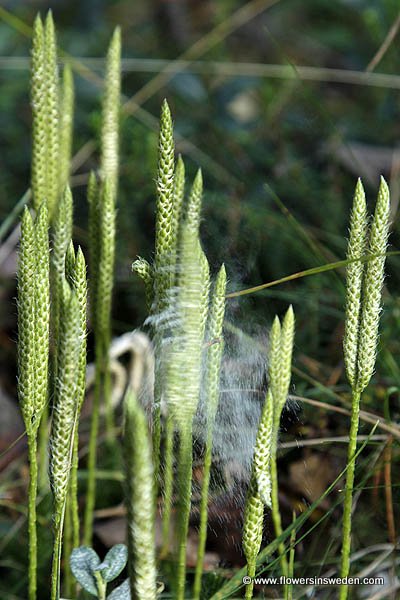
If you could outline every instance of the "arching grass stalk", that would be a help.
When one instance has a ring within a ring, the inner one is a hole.
[[[382,177],[373,219],[369,230],[364,190],[360,179],[357,183],[352,210],[347,257],[351,259],[361,258],[366,251],[373,257],[367,263],[355,262],[350,263],[347,268],[347,295],[344,346],[344,356],[347,376],[352,390],[352,411],[349,437],[348,458],[344,503],[341,577],[348,577],[350,568],[352,500],[355,466],[355,459],[359,421],[359,409],[361,394],[367,386],[373,373],[376,357],[382,290],[384,278],[385,254],[387,245],[390,210],[390,194],[386,183]],[[346,600],[348,595],[348,585],[342,585],[340,591],[340,600]]]
[[[154,496],[154,483],[151,446],[149,440],[146,418],[132,391],[128,390],[124,403],[124,452],[126,476],[126,503],[128,515],[128,537],[129,573],[131,596],[133,600],[156,600],[156,589],[155,531]]]
[[[44,408],[47,402],[48,394],[49,308],[49,267],[48,224],[47,205],[43,203],[34,224],[29,211],[26,207],[22,216],[18,276],[18,393],[21,410],[27,432],[30,473],[28,500],[29,566],[29,583],[28,598],[32,600],[36,599],[37,579],[36,571],[37,565],[36,504],[37,488],[37,435]]]
[[[76,416],[77,408],[77,384],[79,376],[79,363],[81,340],[79,333],[79,304],[77,295],[64,278],[62,289],[61,304],[61,323],[59,341],[56,382],[50,440],[50,481],[54,499],[54,509],[53,513],[54,527],[54,544],[51,583],[51,600],[58,600],[60,595],[60,565],[62,546],[62,538],[66,501],[69,483],[75,431],[77,424]]]
[[[94,395],[89,443],[87,492],[84,523],[84,541],[87,546],[91,544],[96,491],[95,471],[96,467],[97,435],[99,427],[100,401],[102,394],[108,392],[105,374],[109,372],[109,349],[111,334],[110,316],[111,312],[115,248],[115,219],[116,215],[114,199],[107,179],[102,183],[100,194],[100,203],[96,197],[97,187],[95,181],[91,178],[88,196],[89,200],[90,218],[96,219],[96,224],[92,224],[89,231],[91,244],[91,263],[94,267],[95,280],[92,284],[94,291],[94,299],[95,303],[93,307],[95,338],[95,361],[96,365]]]
[[[276,536],[279,537],[283,534],[279,507],[277,461],[277,446],[281,414],[287,399],[290,383],[295,321],[292,307],[290,306],[284,318],[282,327],[277,316],[273,324],[270,337],[269,368],[269,383],[272,395],[273,409],[273,439],[271,449],[271,497],[272,517]],[[285,545],[281,541],[279,548],[280,560],[282,575],[288,576],[288,563],[286,557]],[[287,587],[285,587],[285,598],[287,594]]]
[[[207,343],[210,344],[207,350],[206,361],[206,369],[204,385],[205,406],[207,425],[203,478],[201,492],[199,538],[193,594],[194,600],[200,598],[203,567],[207,534],[208,510],[208,501],[212,455],[213,436],[214,426],[219,397],[219,386],[220,372],[223,349],[223,343],[222,332],[225,308],[226,274],[224,265],[222,265],[215,282],[208,318],[206,333]]]

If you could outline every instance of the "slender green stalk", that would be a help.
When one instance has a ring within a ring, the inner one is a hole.
[[[200,598],[203,567],[207,534],[208,510],[208,501],[212,455],[213,436],[215,420],[219,397],[219,383],[223,346],[222,331],[225,308],[226,276],[224,264],[218,273],[212,297],[207,326],[207,337],[210,345],[207,352],[206,361],[205,390],[207,422],[207,428],[205,454],[201,494],[199,538],[193,594],[194,599]]]
[[[50,481],[54,499],[54,544],[52,578],[52,591],[51,600],[59,600],[60,576],[60,563],[62,548],[62,534],[69,481],[76,424],[78,367],[80,350],[79,323],[79,305],[77,296],[64,278],[62,293],[61,314],[61,325],[59,342],[56,383],[50,441]]]
[[[290,538],[289,566],[288,567],[288,576],[293,579],[294,575],[295,550],[296,532],[296,528],[294,527],[291,533]],[[287,596],[287,600],[293,600],[293,584],[288,584]],[[296,521],[296,514],[293,510],[293,525]]]
[[[100,247],[98,281],[96,313],[96,344],[100,345],[100,364],[96,363],[96,367],[101,369],[103,380],[103,390],[106,413],[106,431],[109,442],[113,439],[114,431],[114,425],[113,410],[111,404],[111,375],[109,365],[109,349],[111,341],[111,321],[112,299],[115,253],[115,223],[116,217],[115,206],[111,187],[107,179],[103,185],[100,212]]]
[[[163,557],[167,555],[169,550],[171,516],[172,509],[173,491],[174,478],[173,474],[174,464],[174,436],[175,432],[174,421],[171,415],[167,415],[166,421],[165,432],[164,468],[164,494],[163,503],[162,526],[162,547],[160,555]]]
[[[37,461],[37,446],[36,435],[28,435],[29,475],[30,473],[28,496],[28,524],[29,546],[29,571],[28,575],[29,579],[28,598],[32,600],[36,599],[37,585],[37,540],[36,517],[36,507],[37,485],[38,476]]]
[[[96,317],[97,295],[100,250],[100,189],[94,172],[92,171],[89,177],[87,191],[88,213],[89,211],[88,225],[90,269],[90,279],[89,281],[90,287],[91,321],[93,330],[96,331]]]
[[[79,330],[78,334],[80,342],[79,360],[78,369],[76,422],[72,460],[70,492],[72,531],[73,548],[79,547],[79,517],[78,494],[78,473],[79,459],[78,455],[79,445],[78,422],[85,395],[86,375],[86,330],[87,296],[86,265],[81,248],[79,247],[77,252],[72,275],[72,285],[77,295],[79,310]]]
[[[244,515],[242,544],[247,563],[247,574],[252,579],[246,587],[246,598],[253,598],[253,579],[255,575],[257,557],[261,547],[264,516],[264,506],[271,507],[272,467],[273,453],[272,446],[274,442],[273,438],[274,412],[272,392],[270,388],[267,393],[261,416],[256,439],[251,476],[245,507]]]
[[[177,529],[178,547],[177,582],[177,596],[179,600],[184,597],[186,573],[186,549],[192,485],[192,422],[199,401],[203,343],[205,328],[206,304],[208,303],[209,275],[208,264],[200,245],[197,228],[188,223],[182,226],[179,256],[178,291],[176,310],[178,325],[174,335],[174,342],[169,356],[166,395],[169,411],[178,429],[180,438],[177,468],[179,495],[181,505],[178,515]]]
[[[49,277],[49,246],[47,205],[44,201],[39,209],[35,225],[36,251],[36,267],[35,288],[36,292],[35,303],[35,357],[36,363],[35,367],[37,396],[37,402],[39,403],[41,416],[38,434],[39,465],[38,482],[40,490],[47,490],[48,482],[47,474],[48,468],[47,446],[48,436],[48,379],[49,367],[48,363],[49,345],[50,286]]]
[[[85,544],[91,545],[92,531],[96,492],[95,470],[96,466],[97,438],[99,429],[100,401],[103,394],[105,400],[107,436],[110,443],[113,439],[114,423],[111,402],[111,387],[109,363],[109,349],[111,337],[111,316],[115,246],[115,221],[116,215],[114,199],[107,179],[103,183],[100,204],[96,211],[94,207],[95,199],[90,195],[94,193],[94,179],[91,183],[92,187],[89,191],[89,200],[93,218],[97,220],[97,225],[92,225],[90,234],[92,255],[90,264],[95,265],[95,302],[94,309],[95,319],[94,323],[95,331],[95,377],[94,396],[89,443],[87,497],[84,521],[84,536]],[[95,233],[99,234],[98,239],[94,239]],[[94,262],[97,257],[98,263]]]
[[[169,291],[174,278],[171,269],[171,257],[176,240],[173,236],[173,209],[174,187],[174,151],[173,128],[171,114],[166,100],[164,100],[161,111],[160,122],[158,167],[156,187],[157,195],[156,230],[154,272],[154,299],[153,314],[159,317],[166,307]],[[155,497],[157,494],[160,464],[161,422],[161,405],[165,366],[162,348],[164,333],[161,325],[155,328],[155,376],[153,418],[153,453],[154,475],[156,484],[155,489]]]
[[[154,485],[152,457],[149,439],[146,418],[132,391],[129,390],[125,398],[124,453],[126,473],[126,502],[128,514],[128,542],[130,587],[132,600],[155,600],[157,595],[156,584],[155,535],[155,517],[153,509]]]
[[[276,446],[274,445],[272,449],[271,470],[271,501],[272,505],[271,509],[272,518],[274,526],[275,534],[278,538],[282,535],[283,531],[280,512],[278,490],[279,490],[276,454]],[[282,575],[287,576],[288,565],[286,557],[286,551],[284,542],[280,542],[278,548],[280,559]]]
[[[185,596],[186,572],[186,557],[187,539],[191,501],[192,485],[192,428],[190,423],[186,428],[180,430],[180,435],[178,459],[178,474],[179,508],[177,530],[178,546],[177,550],[178,554],[176,583],[177,587],[177,600],[183,600]]]
[[[73,446],[72,451],[70,479],[65,514],[64,557],[64,583],[66,596],[72,596],[73,582],[69,565],[71,550],[79,546],[80,538],[79,508],[78,501],[78,472],[79,460],[78,453],[79,445],[78,426],[80,413],[84,398],[85,392],[86,364],[86,303],[87,295],[86,266],[84,257],[80,247],[76,255],[71,241],[65,260],[65,276],[67,281],[76,294],[78,302],[79,322],[78,334],[79,344],[79,362],[77,371],[76,404]]]
[[[71,505],[68,495],[67,497],[65,511],[65,518],[63,540],[63,561],[64,565],[63,570],[63,591],[65,596],[69,598],[72,596],[72,591],[74,583],[69,561],[73,547],[72,532],[72,520]]]
[[[384,276],[385,256],[387,244],[390,209],[390,194],[386,183],[382,177],[374,215],[371,225],[367,245],[368,228],[364,194],[361,182],[357,183],[352,212],[348,250],[348,258],[361,258],[361,252],[365,250],[374,257],[365,264],[351,263],[347,271],[346,327],[343,346],[347,376],[352,388],[352,406],[345,491],[342,536],[341,577],[347,578],[350,570],[352,503],[355,467],[355,459],[359,421],[359,407],[362,393],[369,383],[375,366]],[[346,600],[348,596],[348,585],[342,585],[340,591],[340,600]]]
[[[351,535],[352,499],[354,482],[355,466],[355,456],[357,445],[357,439],[359,423],[359,409],[361,393],[356,391],[352,395],[352,407],[348,449],[345,493],[343,519],[342,535],[343,537],[342,550],[341,573],[346,574],[341,576],[346,577],[349,575],[350,568]],[[340,591],[340,600],[347,598],[347,586],[342,585]]]
[[[37,440],[38,430],[47,401],[48,395],[47,385],[49,334],[49,287],[47,205],[43,203],[34,224],[28,209],[25,209],[22,217],[18,275],[18,392],[21,410],[27,432],[30,472],[28,508],[29,554],[29,600],[35,600],[36,596],[37,539],[36,530],[36,503],[38,472],[37,463]]]
[[[290,383],[292,354],[294,339],[294,314],[291,305],[284,318],[282,327],[277,316],[273,324],[270,337],[269,370],[270,386],[273,402],[273,437],[271,448],[270,472],[271,476],[271,500],[272,516],[276,535],[279,539],[283,532],[279,507],[277,463],[277,442],[281,415],[287,398]],[[288,576],[288,564],[286,555],[285,545],[282,541],[279,545],[279,552],[282,575]],[[285,598],[288,593],[288,589],[285,585]]]

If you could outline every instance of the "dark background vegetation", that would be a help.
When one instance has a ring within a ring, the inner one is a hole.
[[[89,170],[97,167],[101,93],[96,79],[102,76],[107,45],[115,25],[122,25],[123,58],[136,60],[123,63],[123,95],[139,103],[121,111],[121,163],[118,205],[118,241],[113,328],[116,335],[142,325],[146,314],[144,289],[129,267],[137,255],[151,257],[154,239],[155,178],[158,114],[162,98],[167,97],[174,116],[178,151],[183,154],[190,177],[201,165],[205,182],[202,237],[214,271],[223,260],[227,266],[231,291],[280,278],[295,272],[344,258],[351,200],[357,176],[362,175],[371,208],[375,200],[380,174],[389,180],[392,191],[393,220],[390,250],[399,246],[397,215],[400,190],[400,67],[399,36],[395,37],[379,62],[373,60],[399,13],[399,0],[284,0],[264,3],[265,9],[229,33],[235,12],[246,4],[237,0],[83,0],[28,1],[2,0],[0,10],[0,222],[7,218],[29,185],[31,125],[28,60],[30,45],[29,30],[37,11],[53,10],[61,49],[81,62],[75,65],[76,100],[74,153],[92,141],[72,177],[75,202],[75,240],[85,248],[87,241],[85,186]],[[344,272],[339,270],[286,283],[263,292],[229,302],[228,318],[262,339],[276,313],[282,314],[288,303],[294,304],[297,322],[295,361],[295,394],[330,404],[345,404],[349,397],[343,369],[341,341],[343,332]],[[398,391],[400,315],[398,257],[388,258],[388,273],[377,374],[364,397],[364,407],[396,425],[400,415]],[[344,443],[286,453],[281,465],[285,519],[328,485],[345,461]],[[361,498],[355,537],[355,548],[386,541],[394,536],[387,524],[391,512],[398,516],[398,492],[394,481],[392,506],[384,495],[383,453],[387,440],[372,445],[366,459],[374,458],[375,491],[366,488]],[[0,249],[0,384],[4,394],[15,399],[15,245],[7,237]],[[347,435],[348,419],[339,413],[298,405],[297,416],[289,411],[286,416],[287,440]],[[197,62],[161,79],[157,75],[167,62],[183,55]],[[352,71],[358,83],[342,83],[336,69]],[[0,535],[8,535],[13,519],[0,521]],[[310,467],[308,484],[299,466],[308,458]],[[257,65],[276,65],[274,72],[260,74]],[[359,478],[368,475],[368,464],[360,463]],[[335,538],[335,518],[324,525]],[[396,442],[389,454],[390,460],[399,460]],[[315,540],[310,562],[318,555],[319,543]],[[314,67],[306,81],[301,66]],[[248,3],[251,8],[263,5],[259,0]],[[369,424],[360,433],[369,433]],[[81,71],[84,64],[92,71]]]

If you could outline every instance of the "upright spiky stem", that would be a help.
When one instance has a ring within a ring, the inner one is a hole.
[[[76,423],[78,370],[81,340],[79,336],[79,305],[77,296],[64,278],[62,289],[61,308],[61,324],[59,340],[56,383],[50,441],[50,481],[54,499],[54,529],[55,533],[53,559],[51,593],[51,600],[59,600],[60,576],[60,565],[62,538],[66,499],[68,490],[74,440]]]
[[[184,598],[186,571],[186,538],[190,509],[192,474],[192,421],[199,401],[202,354],[205,326],[205,305],[208,300],[209,278],[208,265],[198,239],[198,230],[186,223],[182,229],[179,255],[178,292],[176,303],[176,311],[178,323],[168,363],[166,399],[171,416],[176,424],[179,433],[178,474],[178,486],[181,505],[178,515],[177,533],[178,539],[178,551],[177,596],[179,600]]]
[[[154,300],[153,313],[158,316],[165,310],[169,291],[173,282],[173,274],[171,270],[171,259],[174,243],[172,232],[172,225],[174,185],[174,148],[172,118],[167,102],[164,100],[161,111],[159,141],[159,152],[157,182],[157,204],[154,279]],[[153,415],[153,458],[155,482],[155,495],[157,493],[160,459],[161,421],[161,404],[164,367],[162,345],[165,332],[159,326],[155,331],[155,381]]]
[[[245,506],[242,544],[247,563],[247,574],[252,580],[255,575],[257,556],[260,550],[263,530],[264,506],[271,508],[271,490],[272,484],[271,467],[273,436],[273,398],[270,388],[267,393],[261,417],[256,440],[251,477]],[[246,587],[246,598],[253,598],[253,580]]]
[[[51,260],[52,274],[52,314],[53,338],[57,342],[59,336],[61,301],[63,283],[65,278],[65,258],[72,235],[73,211],[73,203],[72,194],[70,188],[66,187],[56,208],[52,236],[52,256]],[[57,372],[57,346],[55,349],[54,371]]]
[[[46,173],[46,164],[47,160],[46,151],[46,86],[47,88],[46,75],[45,44],[43,24],[39,14],[34,21],[32,42],[31,83],[32,130],[32,153],[31,182],[33,206],[37,211],[41,204],[46,198],[46,182],[47,178]]]
[[[105,180],[102,187],[100,206],[98,208],[98,230],[99,238],[94,249],[98,254],[98,263],[96,271],[97,282],[96,280],[95,299],[96,303],[94,307],[95,319],[95,356],[96,368],[94,398],[89,446],[88,465],[88,484],[85,517],[85,531],[84,535],[85,543],[89,545],[92,537],[93,514],[95,503],[96,486],[95,477],[97,439],[99,423],[100,397],[103,391],[106,408],[106,421],[108,440],[112,440],[114,425],[111,402],[109,359],[109,350],[111,334],[111,313],[115,247],[115,205],[111,189],[107,180]]]
[[[126,476],[126,503],[128,514],[128,542],[130,587],[132,599],[137,600],[155,600],[157,595],[156,590],[155,532],[154,525],[153,497],[154,493],[153,488],[154,484],[152,460],[146,418],[132,391],[128,391],[125,400],[124,449]]]
[[[225,309],[226,274],[224,265],[222,265],[215,283],[207,324],[207,340],[210,345],[207,350],[206,362],[205,389],[207,428],[202,488],[201,493],[199,537],[193,595],[194,599],[200,598],[203,567],[207,534],[208,508],[208,501],[211,465],[212,461],[212,450],[214,426],[219,397],[219,383],[223,346],[222,331]]]
[[[163,501],[162,524],[162,539],[163,543],[160,555],[163,559],[169,552],[170,534],[170,529],[173,497],[174,483],[174,448],[175,426],[172,415],[168,414],[166,419],[165,430],[164,464],[163,475]]]
[[[57,202],[59,191],[59,102],[57,56],[55,31],[51,11],[48,11],[44,26],[39,15],[35,20],[32,45],[31,94],[32,116],[33,121],[32,132],[32,192],[33,206],[37,211],[43,200],[47,202],[49,216],[50,220]]]
[[[39,458],[38,481],[40,490],[45,490],[48,485],[47,473],[48,469],[47,444],[48,440],[48,370],[49,336],[50,296],[49,273],[49,248],[48,225],[48,215],[47,204],[43,202],[37,218],[36,231],[37,275],[35,280],[36,296],[36,345],[37,351],[36,360],[37,364],[36,371],[41,405],[43,406],[38,434],[38,450]]]
[[[186,574],[186,559],[187,539],[191,502],[192,462],[192,425],[190,421],[185,429],[180,429],[180,434],[178,458],[178,498],[179,498],[177,531],[178,545],[177,550],[178,554],[177,567],[177,600],[183,600],[185,596]]]
[[[346,323],[344,343],[344,353],[347,375],[352,388],[352,408],[348,451],[343,520],[343,537],[342,546],[341,577],[348,578],[350,567],[351,533],[352,501],[355,467],[355,459],[359,421],[359,410],[361,395],[369,383],[375,366],[383,286],[390,211],[390,194],[386,183],[382,177],[376,206],[367,244],[368,231],[364,192],[360,181],[358,182],[355,193],[351,221],[348,251],[348,259],[360,258],[367,247],[368,254],[372,257],[365,263],[350,263],[347,273],[347,294]],[[348,595],[348,585],[342,585],[340,591],[340,600],[346,600]]]
[[[294,337],[294,314],[291,305],[284,318],[282,328],[276,316],[272,327],[270,339],[270,355],[269,374],[273,405],[273,428],[274,434],[271,446],[271,497],[272,515],[276,536],[280,538],[283,532],[279,507],[277,466],[277,442],[281,415],[288,395],[291,375],[291,366]],[[285,545],[282,541],[279,545],[279,550],[282,574],[287,577],[288,571],[288,565],[285,549]],[[289,590],[285,585],[285,598]]]
[[[36,409],[35,400],[35,296],[33,282],[35,277],[36,265],[35,231],[31,216],[26,207],[22,217],[21,230],[21,239],[19,257],[18,284],[18,390],[20,406],[27,432],[29,457],[30,475],[28,498],[29,565],[29,600],[36,600],[37,577],[36,573],[37,565],[36,503],[37,481],[36,432],[31,424],[35,420],[40,419],[40,415],[35,413]]]
[[[116,215],[115,206],[112,194],[112,188],[106,179],[103,186],[100,214],[100,233],[101,237],[98,280],[96,322],[97,337],[101,346],[101,370],[103,374],[103,388],[106,412],[106,428],[109,441],[113,439],[114,420],[112,411],[111,400],[109,357],[109,349],[111,341],[111,317],[115,254],[115,225]]]
[[[107,179],[109,183],[110,191],[112,197],[115,201],[117,194],[118,181],[119,151],[119,122],[120,100],[121,76],[121,31],[117,26],[112,37],[107,54],[106,65],[105,83],[102,112],[101,147],[101,175],[103,179]]]
[[[79,309],[79,331],[80,347],[78,367],[77,394],[77,401],[76,422],[73,453],[71,475],[71,496],[72,518],[73,540],[73,547],[79,547],[79,518],[78,495],[78,449],[79,443],[78,426],[79,418],[85,395],[86,371],[86,325],[87,307],[86,308],[87,299],[86,263],[81,248],[78,246],[74,267],[72,285],[77,296]]]
[[[64,575],[65,595],[72,596],[72,583],[69,562],[72,549],[79,547],[80,537],[78,495],[78,452],[79,440],[78,431],[79,417],[85,394],[86,364],[86,303],[87,295],[86,266],[84,256],[79,247],[76,256],[72,241],[69,246],[65,260],[65,276],[67,281],[76,294],[78,300],[79,314],[79,329],[78,334],[80,346],[79,351],[79,362],[77,370],[76,405],[73,447],[72,454],[70,480],[66,507],[65,520],[64,551]]]
[[[63,74],[61,94],[60,113],[60,123],[59,142],[60,146],[59,153],[59,197],[63,194],[66,187],[69,183],[70,167],[72,142],[73,124],[74,96],[74,85],[72,72],[70,67],[67,63],[64,68]]]

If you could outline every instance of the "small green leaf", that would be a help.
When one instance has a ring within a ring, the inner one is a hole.
[[[109,582],[113,580],[121,573],[125,566],[127,562],[127,547],[123,544],[118,544],[113,546],[106,555],[103,562],[96,569],[100,571],[104,581]]]
[[[73,550],[70,557],[70,562],[71,570],[75,578],[86,591],[97,597],[97,588],[96,581],[94,574],[101,562],[96,552],[92,549],[86,546],[82,546]]]
[[[107,598],[107,600],[131,600],[131,597],[129,581],[127,578],[119,587],[115,588],[112,592]]]

